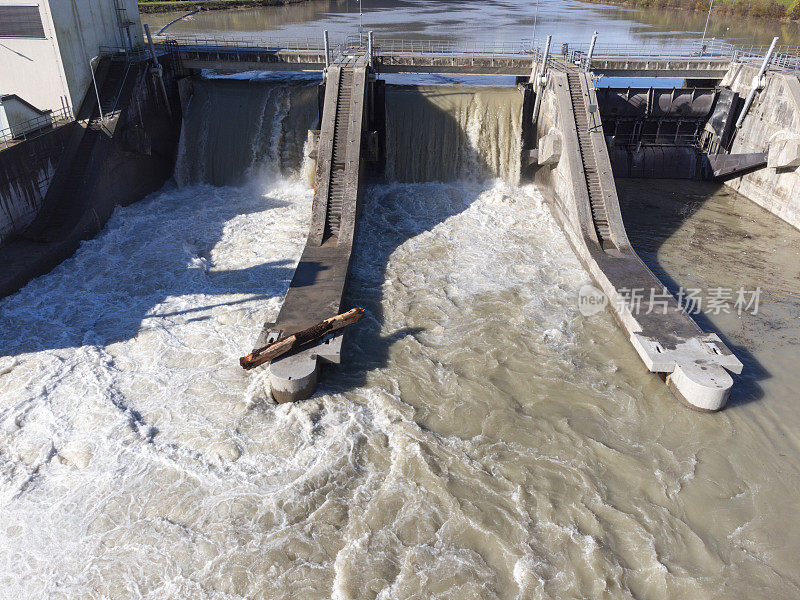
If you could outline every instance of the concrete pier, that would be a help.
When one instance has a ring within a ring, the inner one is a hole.
[[[367,56],[362,52],[340,58],[327,69],[324,104],[317,153],[315,188],[310,229],[305,247],[276,322],[266,326],[259,341],[259,346],[304,329],[341,312],[342,302],[347,283],[359,204],[363,169],[361,157],[362,135],[365,124],[365,109],[367,90]],[[339,331],[310,346],[276,359],[269,365],[272,396],[279,402],[295,401],[309,397],[316,388],[321,362],[339,363],[343,331]]]
[[[597,96],[591,76],[561,62],[550,69],[537,126],[540,148],[552,145],[547,136],[560,138],[561,151],[557,161],[540,162],[535,178],[548,199],[571,245],[611,307],[617,319],[648,370],[662,375],[675,395],[688,406],[703,411],[717,411],[726,404],[733,382],[729,372],[740,373],[743,366],[715,334],[704,333],[639,258],[629,243],[622,219],[597,104]],[[631,298],[631,293],[639,293],[639,298]]]

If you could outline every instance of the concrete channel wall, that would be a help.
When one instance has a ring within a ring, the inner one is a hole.
[[[76,124],[72,123],[47,132],[38,137],[14,145],[0,152],[0,246],[25,229],[33,220],[41,207],[50,182],[58,165],[66,144]]]
[[[46,214],[53,215],[46,236],[30,234],[19,227],[0,246],[0,297],[13,293],[34,277],[44,274],[73,254],[83,240],[91,238],[101,230],[117,206],[129,204],[160,188],[172,173],[180,128],[180,104],[174,79],[168,76],[172,117],[167,114],[159,89],[155,86],[147,63],[136,63],[131,65],[113,114],[104,120],[101,132],[92,148],[87,168],[79,175],[81,183],[74,198],[56,198],[54,207],[40,201],[46,190],[35,188],[37,174],[43,169],[57,168],[55,162],[70,166],[69,146],[60,158],[55,150],[30,171],[26,179],[16,185],[29,190],[29,197],[41,203],[37,214],[25,216],[33,228]],[[23,154],[31,152],[38,140],[29,140],[0,153],[0,164],[13,163],[13,159],[3,155],[10,151]],[[77,136],[87,123],[78,121],[66,136]],[[69,173],[56,173],[54,179],[69,177]],[[3,195],[3,204],[11,203],[12,197]]]
[[[767,74],[765,87],[758,93],[737,134],[730,149],[731,154],[769,151],[774,153],[782,146],[800,144],[800,82],[796,74],[789,72],[772,72]],[[800,167],[792,166],[783,167],[770,166],[752,173],[730,180],[726,184],[783,220],[800,229]],[[745,97],[749,92],[752,82],[758,71],[756,67],[739,64],[731,66],[722,83]]]

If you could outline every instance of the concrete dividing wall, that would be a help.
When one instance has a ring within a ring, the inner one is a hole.
[[[765,88],[758,93],[730,149],[730,153],[749,153],[767,151],[770,142],[783,137],[800,139],[800,82],[795,74],[772,71],[767,75]],[[795,227],[800,229],[800,170],[793,168],[777,169],[768,167],[741,177],[730,180],[726,184]],[[748,94],[753,79],[757,74],[757,68],[743,65],[733,65],[722,83],[743,96]]]
[[[726,402],[733,382],[726,370],[741,372],[742,365],[715,334],[706,334],[686,315],[673,297],[664,293],[664,286],[643,263],[629,243],[622,220],[607,151],[598,119],[589,118],[591,148],[585,148],[586,130],[579,137],[572,99],[578,90],[571,88],[565,73],[552,70],[542,96],[538,127],[540,158],[535,179],[578,257],[608,301],[608,305],[648,370],[664,376],[670,388],[681,401],[698,410],[719,410]],[[599,245],[587,184],[582,151],[593,152],[613,246]],[[592,80],[581,73],[581,92],[588,95],[586,106],[596,105]],[[642,303],[632,304],[626,292],[640,290]],[[546,162],[541,155],[545,147],[559,147],[558,155],[548,151]],[[589,291],[596,299],[595,290]],[[551,143],[556,137],[560,143]]]
[[[59,163],[63,150],[75,124],[71,123],[33,139],[15,145],[0,152],[0,247],[29,225],[40,209],[50,181]]]

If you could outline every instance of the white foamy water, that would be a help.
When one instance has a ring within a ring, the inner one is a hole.
[[[305,240],[313,192],[298,165],[282,176],[280,153],[272,153],[239,188],[187,181],[184,187],[169,186],[140,203],[119,209],[100,236],[83,244],[75,256],[0,304],[0,598],[338,598],[665,598],[794,597],[799,583],[786,554],[769,543],[780,517],[792,514],[781,485],[754,479],[750,451],[741,449],[739,414],[699,415],[678,405],[658,379],[646,373],[608,313],[585,319],[577,312],[577,290],[588,280],[536,189],[493,180],[374,184],[367,187],[347,301],[366,308],[367,315],[348,333],[345,365],[329,371],[317,395],[306,402],[277,406],[265,394],[265,369],[244,372],[237,357],[251,349],[264,322],[275,318]],[[253,90],[246,94],[276,99],[275,119],[235,150],[243,156],[265,139],[276,139],[276,122],[290,123],[296,95]],[[475,156],[493,164],[479,131],[472,137]],[[219,173],[235,177],[228,161],[223,170],[197,171],[196,182]],[[763,450],[764,438],[750,432],[746,444]],[[182,149],[181,158],[206,155],[198,147]],[[224,148],[232,140],[209,137]]]

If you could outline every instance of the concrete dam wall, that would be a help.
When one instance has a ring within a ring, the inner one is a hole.
[[[768,167],[731,180],[727,184],[756,203],[795,227],[800,229],[800,174],[797,169],[800,164],[800,82],[796,74],[789,72],[771,72],[766,75],[763,88],[757,95],[731,147],[731,153],[763,152],[769,150],[772,155]],[[755,67],[744,65],[733,65],[721,83],[741,95],[746,96],[758,71]],[[779,156],[782,151],[787,155],[783,159]]]
[[[174,177],[181,186],[199,182],[215,185],[239,185],[253,178],[268,178],[274,175],[312,177],[314,166],[307,156],[313,150],[306,146],[308,130],[318,129],[319,118],[319,79],[314,76],[297,75],[276,80],[203,79],[193,78],[193,94],[185,112]],[[388,181],[409,182],[444,181],[498,177],[513,184],[519,181],[522,92],[517,88],[505,86],[423,86],[387,85],[385,95],[386,135],[386,158],[384,170],[376,175]]]
[[[58,166],[68,140],[76,123],[70,123],[25,142],[14,145],[0,153],[0,247],[27,228],[36,216],[41,208],[52,178]]]
[[[386,86],[387,163],[385,175],[387,180],[404,182],[447,181],[476,178],[499,177],[510,183],[518,183],[520,175],[520,152],[523,94],[518,88],[458,85],[454,86]]]
[[[637,314],[627,308],[621,289],[663,290],[663,285],[633,252],[623,225],[614,182],[614,139],[606,147],[608,137],[622,140],[621,147],[643,142],[668,147],[689,134],[694,142],[716,99],[716,90],[672,90],[668,98],[666,92],[628,90],[623,102],[614,102],[615,91],[599,95],[590,76],[568,64],[551,69],[537,100],[541,108],[536,124],[523,122],[531,116],[531,86],[497,88],[460,86],[377,86],[371,73],[355,80],[343,71],[334,91],[311,75],[294,75],[271,81],[193,78],[183,98],[184,113],[179,145],[176,150],[177,119],[170,121],[164,112],[141,110],[141,102],[155,106],[144,67],[132,78],[110,136],[101,136],[78,179],[63,180],[88,194],[79,194],[80,202],[44,198],[43,207],[20,239],[3,247],[2,252],[34,257],[18,269],[9,289],[31,274],[48,269],[101,228],[115,206],[139,199],[168,178],[176,154],[175,179],[179,185],[205,183],[221,187],[285,176],[315,179],[315,199],[308,245],[284,307],[294,317],[266,326],[267,335],[293,330],[325,317],[341,304],[349,263],[349,247],[355,235],[363,170],[368,164],[373,174],[390,181],[413,182],[500,178],[513,185],[519,182],[523,162],[538,161],[535,178],[578,257],[611,303],[616,316],[648,369],[662,375],[680,398],[696,408],[715,411],[723,406],[733,381],[726,370],[736,371],[742,366],[715,334],[705,334],[669,296],[664,314]],[[337,288],[335,305],[323,301],[313,315],[303,313],[290,298],[313,295],[312,287],[320,282]],[[342,257],[330,257],[331,282],[318,272],[304,275],[303,261],[324,264],[322,253],[338,251],[342,239],[346,242]],[[638,176],[665,176],[664,167],[657,171],[639,169]],[[646,106],[645,115],[624,112],[637,105]],[[331,101],[349,109],[354,113],[331,109]],[[346,133],[347,141],[336,137],[337,127]],[[691,166],[677,162],[678,167],[689,172]],[[292,289],[309,288],[293,295]]]
[[[191,94],[183,119],[174,175],[177,183],[182,186],[198,183],[206,183],[217,186],[228,185],[239,185],[253,178],[269,178],[280,174],[289,177],[301,174],[304,169],[305,147],[309,130],[315,129],[319,120],[318,89],[319,78],[301,76],[283,81],[267,81],[193,77]],[[304,176],[311,176],[309,168]]]

